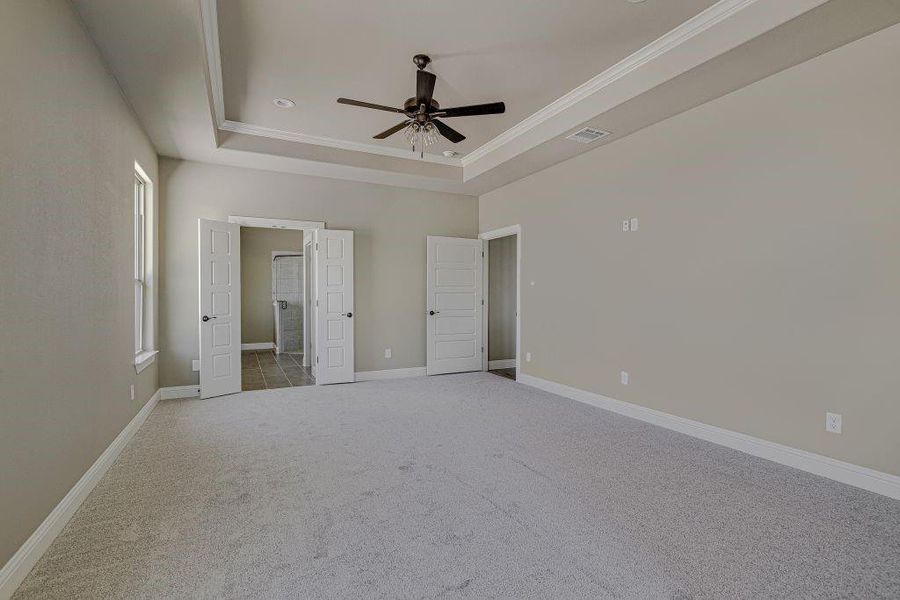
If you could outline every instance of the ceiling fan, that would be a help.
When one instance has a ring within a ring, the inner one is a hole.
[[[463,141],[466,137],[437,118],[445,118],[505,113],[505,106],[504,102],[497,102],[442,109],[433,96],[437,76],[423,69],[432,61],[427,55],[417,54],[412,58],[417,67],[417,88],[415,97],[407,99],[402,108],[398,108],[344,98],[337,98],[338,103],[403,114],[407,117],[404,121],[374,136],[373,139],[384,139],[402,130],[406,129],[406,137],[415,151],[417,147],[424,158],[424,147],[434,143],[442,136],[454,143]]]

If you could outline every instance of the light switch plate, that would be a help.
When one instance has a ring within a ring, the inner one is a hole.
[[[200,370],[200,360],[192,360],[192,371],[197,372],[201,371]]]
[[[620,373],[620,380],[622,385],[628,385],[629,383],[629,376],[628,372],[622,371]]]
[[[384,357],[388,359],[392,358],[392,352],[391,348],[385,348],[384,353]]]

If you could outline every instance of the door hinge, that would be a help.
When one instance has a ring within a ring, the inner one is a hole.
[[[482,345],[481,350],[482,354],[484,352],[484,348]]]
[[[481,254],[483,258],[485,255],[484,251],[483,250]]]
[[[319,304],[318,300],[316,300],[315,305],[317,308],[319,305]]]
[[[317,242],[315,245],[315,250],[318,251],[319,245]]]
[[[484,305],[484,301],[482,298],[481,303],[482,307]]]
[[[317,354],[316,359],[316,364],[320,363],[319,362],[319,358]]]

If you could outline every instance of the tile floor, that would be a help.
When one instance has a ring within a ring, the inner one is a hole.
[[[277,356],[272,350],[242,352],[242,391],[314,385],[315,381],[310,368],[302,366],[302,354],[283,353]]]
[[[497,369],[491,370],[488,372],[516,381],[516,368],[505,368],[503,369]]]

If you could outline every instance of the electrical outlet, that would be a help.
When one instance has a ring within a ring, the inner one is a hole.
[[[630,220],[627,219],[622,221],[622,231],[625,232],[629,232],[631,227]]]
[[[628,372],[624,371],[620,371],[620,380],[622,385],[628,385],[629,383],[629,376]]]
[[[385,348],[384,353],[384,358],[385,358],[389,359],[392,358],[392,352],[391,348]]]
[[[192,371],[197,372],[201,371],[200,370],[200,360],[192,360]]]
[[[526,360],[526,362],[531,362],[532,358],[532,356],[530,352],[526,352],[525,358]]]
[[[134,400],[135,398],[135,387],[133,383],[130,387],[130,396],[131,400]]]
[[[842,430],[842,418],[841,414],[826,412],[826,422],[825,427],[827,432],[838,434],[841,434]]]

